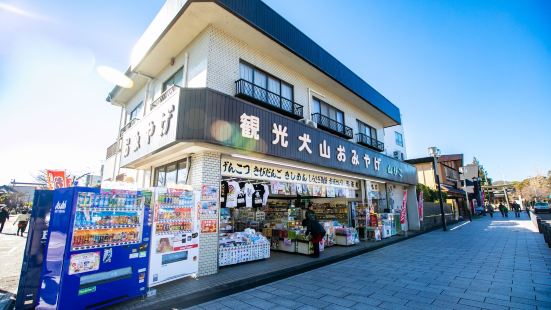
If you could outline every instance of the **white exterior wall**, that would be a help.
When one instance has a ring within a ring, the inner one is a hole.
[[[191,183],[195,192],[200,190],[203,185],[210,186],[220,187],[221,177],[221,154],[213,152],[205,152],[196,154],[191,157],[190,172]],[[200,233],[199,248],[199,272],[198,276],[202,276],[217,273],[218,269],[218,226],[216,233]],[[220,204],[218,200],[217,205],[218,211],[216,215],[201,214],[199,220],[212,219],[219,220]]]
[[[284,66],[257,50],[251,48],[245,43],[214,27],[210,27],[211,41],[209,48],[207,87],[220,91],[229,95],[235,95],[235,81],[240,78],[239,63],[241,59],[292,85],[294,89],[294,101],[304,106],[304,116],[309,119],[311,114],[310,103],[312,94],[308,94],[310,89],[325,96],[324,97],[314,94],[322,100],[343,111],[345,115],[345,125],[354,129],[354,134],[359,133],[356,118],[377,129],[379,137],[383,135],[382,123],[372,116],[353,105],[346,102],[327,89],[322,88],[319,84],[307,78],[299,72]]]
[[[405,144],[405,137],[403,127],[401,124],[396,126],[388,127],[384,129],[384,134],[385,154],[391,157],[394,157],[394,151],[403,152],[404,160],[407,159]],[[398,132],[402,134],[403,142],[403,147],[396,144],[395,132]],[[401,157],[397,158],[401,160]]]

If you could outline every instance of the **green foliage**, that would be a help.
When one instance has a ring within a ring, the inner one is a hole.
[[[418,196],[421,191],[423,192],[423,200],[427,202],[439,202],[439,195],[438,190],[434,190],[423,184],[419,183],[418,183],[416,187]],[[442,192],[442,195],[444,202],[447,200],[447,194],[444,192]]]

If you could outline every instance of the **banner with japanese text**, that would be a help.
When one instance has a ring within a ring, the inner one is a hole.
[[[221,164],[221,172],[222,176],[256,179],[270,181],[276,181],[309,184],[359,189],[359,180],[345,178],[298,169],[289,168],[285,168],[274,165],[249,161],[243,161],[227,158],[223,158]]]
[[[60,188],[66,187],[66,182],[65,171],[59,170],[47,170],[47,185],[48,189],[52,190]]]
[[[424,205],[423,191],[421,191],[419,192],[418,205],[418,212],[420,221],[423,221],[423,217]]]
[[[403,198],[402,207],[400,215],[400,222],[402,225],[406,223],[406,219],[407,215],[406,216],[407,210],[407,205],[406,207],[407,201],[407,190],[405,190],[404,193]]]

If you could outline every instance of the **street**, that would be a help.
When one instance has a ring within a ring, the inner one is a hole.
[[[514,219],[514,213],[510,213],[509,218],[504,219],[497,213],[492,220],[489,216],[452,227],[446,232],[438,230],[347,260],[266,285],[198,305],[192,309],[342,309],[530,309],[551,309],[551,251],[544,242],[543,238],[532,225],[526,213],[519,219]]]
[[[16,236],[17,225],[13,225],[13,222],[18,215],[11,215],[9,220],[5,223],[3,231],[0,235],[0,260],[1,264],[0,273],[0,309],[2,308],[3,300],[17,293],[17,291],[23,256],[26,240],[27,233],[23,233],[25,237]]]

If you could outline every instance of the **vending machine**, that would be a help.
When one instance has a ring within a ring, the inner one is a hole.
[[[150,265],[148,285],[151,287],[187,276],[196,276],[198,271],[199,241],[199,233],[194,194],[190,186],[175,186],[173,187],[159,187],[153,189],[152,208],[153,208],[152,239],[150,250]]]
[[[46,257],[41,279],[41,285],[37,309],[89,309],[100,308],[142,295],[146,294],[150,227],[148,227],[148,208],[145,197],[140,192],[120,191],[101,191],[95,188],[73,187],[54,190],[53,202],[47,239]]]
[[[40,284],[40,278],[46,245],[49,217],[53,196],[53,190],[35,190],[28,232],[20,276],[16,300],[15,309],[34,309],[38,302],[37,297]]]

